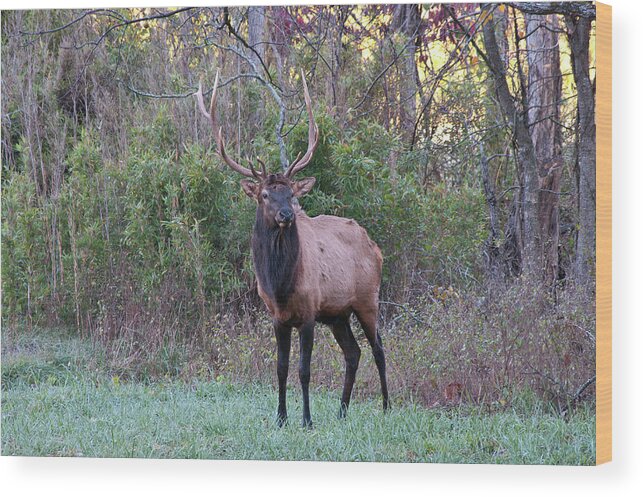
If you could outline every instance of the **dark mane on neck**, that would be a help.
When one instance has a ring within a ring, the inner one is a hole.
[[[285,306],[294,290],[296,279],[296,270],[300,249],[296,223],[285,229],[281,229],[277,226],[273,227],[268,226],[260,209],[258,209],[252,240],[252,247],[255,270],[258,281],[271,300],[281,307]]]

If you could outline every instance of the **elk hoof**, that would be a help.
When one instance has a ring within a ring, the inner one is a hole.
[[[313,428],[313,423],[311,419],[304,419],[302,423],[302,428],[309,429],[307,430],[312,430]]]
[[[278,414],[277,419],[277,424],[279,428],[280,428],[284,427],[287,423],[287,416],[285,415]]]

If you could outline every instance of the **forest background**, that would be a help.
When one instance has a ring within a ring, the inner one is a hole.
[[[275,354],[268,317],[256,294],[249,247],[254,209],[215,152],[211,131],[196,109],[193,94],[201,79],[207,88],[221,71],[219,105],[230,147],[239,158],[260,157],[276,171],[305,148],[307,130],[299,69],[305,70],[322,141],[306,173],[317,177],[316,189],[302,202],[309,215],[334,214],[355,218],[381,247],[385,260],[380,323],[396,397],[430,406],[468,402],[502,409],[528,390],[560,412],[593,397],[595,346],[595,247],[594,8],[590,3],[563,4],[411,5],[200,8],[69,11],[4,11],[2,17],[2,269],[3,342],[33,330],[63,329],[94,344],[94,360],[122,380],[166,377],[272,382]],[[327,333],[319,333],[312,364],[316,381],[332,388],[341,385],[341,353]],[[375,367],[361,368],[354,395],[369,396],[378,390]]]

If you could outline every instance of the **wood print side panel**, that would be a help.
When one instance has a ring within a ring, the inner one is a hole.
[[[596,465],[612,460],[612,272],[611,268],[612,252],[611,242],[612,236],[611,214],[612,170],[612,146],[612,27],[611,6],[597,3],[596,28],[596,127],[597,138],[596,201],[597,230],[596,247],[596,311],[597,315],[596,396]]]

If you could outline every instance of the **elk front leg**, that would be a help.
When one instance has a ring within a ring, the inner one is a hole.
[[[310,367],[314,336],[314,321],[302,326],[299,331],[300,351],[299,374],[302,389],[303,403],[303,419],[302,426],[312,428],[312,422],[310,413],[309,400]]]
[[[287,419],[286,396],[286,388],[289,365],[289,360],[291,345],[291,336],[292,328],[275,321],[273,322],[277,344],[277,366],[278,388],[279,389],[277,423],[281,427],[286,423]]]

